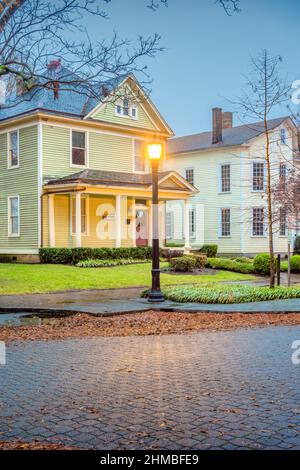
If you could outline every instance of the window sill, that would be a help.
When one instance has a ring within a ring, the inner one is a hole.
[[[129,119],[134,121],[138,121],[138,117],[133,117],[129,115],[125,115],[121,114],[115,112],[115,116],[120,118]]]
[[[287,239],[289,237],[286,235],[278,235],[278,239],[279,238]]]
[[[260,194],[265,192],[265,189],[261,190],[253,190],[253,189],[249,192],[253,193],[257,193]]]
[[[87,167],[86,163],[85,165],[80,165],[72,164],[71,162],[70,167],[73,168],[87,168]]]
[[[217,194],[221,195],[232,194],[232,191],[229,191],[225,192],[220,192]]]
[[[221,236],[223,235],[217,237],[220,239],[230,239],[233,237],[231,235],[225,236]]]
[[[250,235],[250,238],[254,238],[254,239],[258,238],[262,238],[266,239],[267,237],[267,235]]]
[[[9,233],[8,238],[20,238],[20,234],[10,234]]]
[[[17,165],[14,165],[16,166],[8,166],[7,169],[10,170],[17,169],[21,166]]]

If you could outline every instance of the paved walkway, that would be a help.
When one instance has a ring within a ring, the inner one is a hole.
[[[300,366],[294,366],[291,361],[291,343],[300,337],[300,327],[272,327],[222,332],[201,332],[185,335],[115,338],[90,338],[60,341],[15,343],[7,348],[7,366],[0,366],[0,439],[5,440],[17,438],[28,441],[35,439],[86,448],[107,449],[287,449],[300,449],[300,386]]]
[[[151,304],[145,299],[138,297],[141,291],[140,287],[131,289],[119,289],[105,290],[79,291],[45,294],[22,295],[16,296],[0,296],[0,313],[45,311],[46,312],[81,312],[90,313],[96,315],[107,315],[139,311],[146,311],[150,309],[162,310],[193,312],[209,311],[222,312],[247,312],[251,313],[260,312],[300,312],[300,299],[293,299],[235,304],[215,304],[181,303],[167,301],[160,303]]]

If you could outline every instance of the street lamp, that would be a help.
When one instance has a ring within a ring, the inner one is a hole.
[[[158,227],[159,223],[158,218],[158,169],[162,151],[162,144],[158,143],[150,143],[148,146],[148,156],[151,162],[152,170],[152,287],[148,299],[149,302],[160,302],[164,301],[164,297],[160,289],[160,279],[159,244],[159,232]]]

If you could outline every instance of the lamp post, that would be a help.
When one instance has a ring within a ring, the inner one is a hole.
[[[159,231],[158,227],[159,223],[158,218],[158,169],[162,151],[162,144],[156,143],[152,143],[148,145],[148,156],[151,162],[152,170],[152,287],[148,299],[149,302],[164,302],[164,297],[160,289],[160,272],[159,249]]]

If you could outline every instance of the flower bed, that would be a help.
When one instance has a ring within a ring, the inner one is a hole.
[[[277,287],[272,289],[265,287],[243,286],[219,286],[209,287],[187,286],[181,286],[183,287],[165,288],[164,292],[166,299],[181,303],[192,302],[211,304],[224,304],[241,303],[261,301],[267,301],[281,299],[300,298],[300,288],[295,288]]]
[[[123,259],[90,259],[83,261],[78,262],[76,265],[77,267],[88,268],[96,268],[111,267],[124,265],[137,264],[146,263],[151,261],[149,260],[142,259],[140,260],[131,258],[125,259],[121,258]]]

